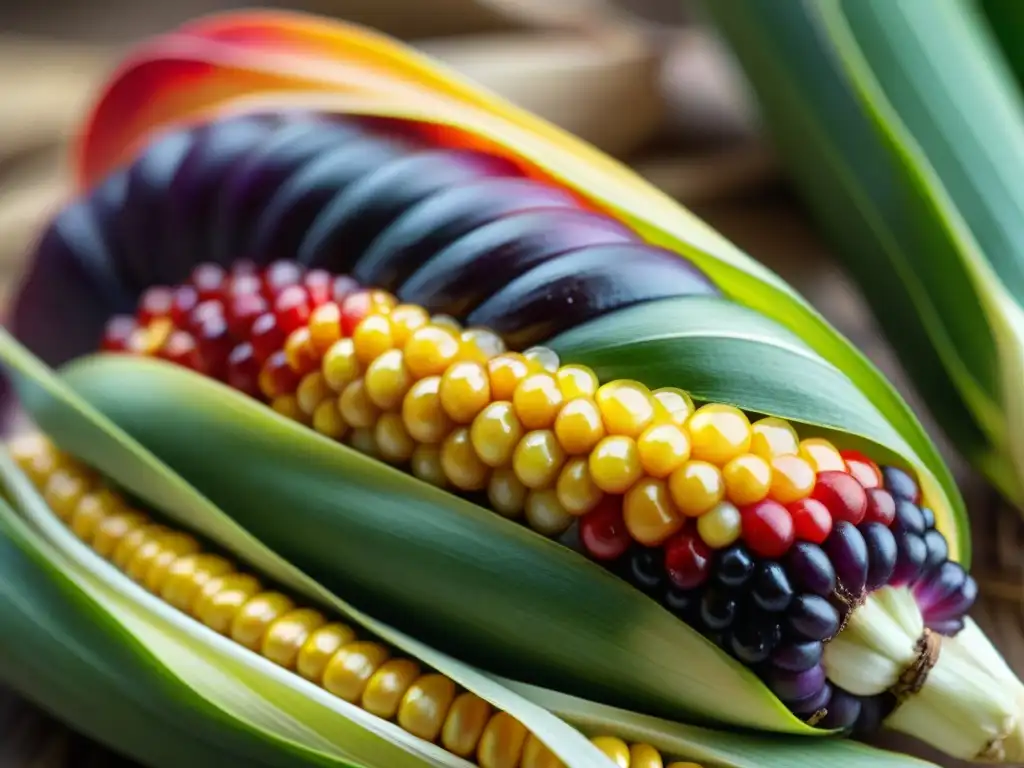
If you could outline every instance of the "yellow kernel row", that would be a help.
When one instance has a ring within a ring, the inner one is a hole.
[[[86,544],[136,582],[172,606],[246,648],[380,718],[390,720],[409,733],[487,768],[558,768],[564,764],[519,722],[468,691],[460,690],[447,676],[424,670],[412,659],[394,658],[383,643],[359,639],[353,629],[313,609],[297,606],[287,594],[266,588],[257,577],[237,571],[234,563],[216,554],[202,552],[198,539],[160,524],[126,504],[125,500],[40,434],[17,438],[9,444],[10,454],[41,493],[54,513]],[[644,743],[629,745],[616,737],[600,736],[591,740],[620,768],[701,768],[694,763],[676,762],[666,765],[659,751]]]

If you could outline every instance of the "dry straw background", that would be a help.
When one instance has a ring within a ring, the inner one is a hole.
[[[332,15],[373,26],[407,41],[625,161],[791,282],[890,376],[913,403],[916,398],[854,289],[832,262],[758,130],[756,113],[732,62],[684,0],[287,0],[270,5]],[[0,5],[0,306],[12,290],[42,223],[67,193],[65,148],[87,103],[127,44],[200,14],[249,4],[224,0],[36,0]],[[956,472],[973,514],[976,572],[983,596],[973,613],[1020,675],[1024,673],[1024,524],[953,453],[933,428],[933,433]],[[0,768],[131,765],[61,727],[26,702],[0,689]],[[917,753],[951,768],[960,765],[911,744]]]

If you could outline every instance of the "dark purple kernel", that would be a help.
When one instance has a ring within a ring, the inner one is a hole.
[[[730,628],[736,616],[737,608],[736,600],[733,595],[721,589],[711,588],[704,595],[700,604],[700,619],[704,626],[713,631],[720,631]]]
[[[758,564],[753,580],[751,593],[754,603],[764,611],[775,613],[784,611],[789,605],[793,597],[793,590],[783,568],[778,562],[765,561]]]
[[[919,581],[914,588],[914,594],[917,602],[923,613],[927,616],[932,608],[936,607],[944,600],[959,591],[966,582],[967,574],[960,565],[951,561],[946,561],[935,571]]]
[[[786,569],[792,583],[797,589],[826,596],[834,591],[836,584],[836,574],[828,555],[818,545],[808,542],[796,542],[788,554],[786,561]]]
[[[926,529],[930,530],[935,528],[936,522],[934,513],[929,507],[920,507],[925,524]]]
[[[668,610],[687,623],[691,623],[699,612],[700,594],[698,590],[688,591],[681,590],[671,586],[666,592],[662,602]]]
[[[852,523],[843,520],[834,522],[832,531],[825,543],[823,548],[828,555],[835,569],[839,586],[852,596],[860,596],[864,591],[867,579],[868,563],[867,547],[862,535]]]
[[[869,735],[878,732],[885,714],[885,707],[881,696],[862,697],[860,712],[853,726],[854,735]]]
[[[781,631],[777,622],[763,622],[761,616],[755,616],[746,619],[738,624],[733,630],[730,638],[729,649],[739,660],[749,665],[758,664],[767,660],[780,640]]]
[[[889,528],[881,523],[873,522],[861,525],[859,529],[865,541],[868,552],[868,570],[866,586],[867,591],[871,592],[887,584],[891,577],[896,566],[897,554],[896,540]]]
[[[928,622],[941,622],[961,619],[972,607],[978,596],[978,587],[976,582],[971,576],[967,575],[963,585],[956,591],[941,601],[926,613],[925,617]]]
[[[835,686],[826,716],[818,723],[818,727],[825,729],[836,729],[847,730],[852,728],[859,718],[862,707],[862,699],[849,693]]]
[[[965,623],[964,617],[956,619],[948,619],[940,621],[931,621],[927,622],[927,626],[933,631],[948,637],[953,637],[963,630]]]
[[[647,592],[656,592],[665,584],[665,573],[663,563],[665,554],[659,549],[637,547],[629,557],[629,580],[639,588]]]
[[[794,600],[787,613],[786,622],[791,629],[801,637],[808,640],[824,641],[833,637],[840,627],[840,617],[834,606],[821,596],[806,593],[797,596]]]
[[[823,655],[823,644],[819,641],[789,642],[776,648],[772,656],[772,664],[779,669],[792,672],[799,672],[804,671],[820,663]]]
[[[923,535],[926,529],[925,518],[919,507],[912,502],[905,499],[897,499],[895,518],[893,522],[892,527],[895,532],[906,531],[919,535]]]
[[[739,588],[745,585],[753,575],[755,563],[749,552],[740,544],[721,551],[714,569],[715,579],[726,587]]]
[[[785,702],[794,702],[808,699],[813,696],[817,695],[827,682],[823,666],[819,664],[807,670],[797,673],[774,669],[767,674],[767,684],[776,695]]]
[[[897,560],[896,567],[890,580],[890,586],[901,586],[913,583],[921,574],[927,557],[927,549],[923,537],[907,532],[896,533],[897,553]]]
[[[913,478],[908,473],[898,468],[889,466],[881,468],[884,487],[897,499],[905,499],[915,503],[919,498],[919,489]]]
[[[806,717],[814,714],[820,710],[827,707],[833,695],[833,688],[827,681],[822,688],[815,694],[807,698],[789,704],[790,710],[795,714]]]
[[[933,529],[926,532],[924,538],[927,553],[924,565],[924,572],[927,573],[937,568],[948,559],[949,550],[948,545],[944,536],[936,530]]]

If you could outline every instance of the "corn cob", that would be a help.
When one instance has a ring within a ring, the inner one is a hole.
[[[64,524],[93,551],[168,604],[211,629],[379,718],[392,721],[405,731],[485,768],[558,768],[563,763],[518,721],[436,672],[425,670],[415,661],[393,655],[393,650],[310,607],[301,607],[289,596],[265,585],[259,578],[236,569],[232,561],[206,548],[196,537],[158,523],[150,513],[138,510],[114,489],[74,458],[58,450],[46,437],[32,433],[9,442],[10,453]],[[667,762],[655,747],[642,743],[628,744],[617,737],[598,736],[591,739],[616,768],[701,768],[696,762]]]

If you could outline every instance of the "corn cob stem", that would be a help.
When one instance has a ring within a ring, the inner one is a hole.
[[[468,691],[458,689],[453,681],[408,659],[393,656],[391,648],[371,638],[360,637],[353,628],[311,608],[298,606],[289,596],[266,586],[257,576],[237,570],[232,562],[218,554],[204,550],[197,538],[155,522],[150,515],[129,506],[125,499],[71,457],[59,451],[45,436],[32,434],[12,440],[9,452],[55,513],[77,537],[130,578],[178,610],[250,650],[380,718],[393,721],[405,731],[485,768],[558,768],[563,763],[516,720]],[[659,751],[645,743],[628,744],[613,736],[597,736],[591,740],[619,768],[701,768],[695,762],[666,763]]]

